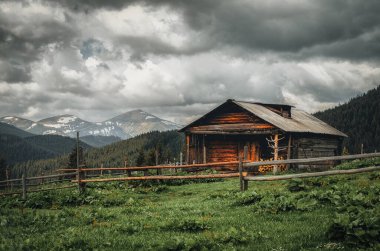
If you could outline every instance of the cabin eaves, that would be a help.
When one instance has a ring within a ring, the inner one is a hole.
[[[231,102],[258,117],[278,128],[286,132],[305,133],[322,134],[338,136],[343,137],[347,137],[347,135],[343,133],[322,121],[311,115],[299,109],[295,108],[291,108],[291,117],[289,118],[284,117],[272,111],[266,107],[266,104],[260,103],[245,102],[243,101],[229,100],[226,102]],[[184,127],[179,131],[184,131],[193,125],[198,121],[214,111],[214,109],[199,119]]]

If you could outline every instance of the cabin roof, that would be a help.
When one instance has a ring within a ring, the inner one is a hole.
[[[211,113],[219,107],[229,102],[233,103],[247,111],[269,123],[278,128],[286,132],[310,133],[319,134],[324,134],[338,136],[343,137],[347,137],[347,135],[343,133],[322,121],[311,115],[301,110],[288,105],[280,104],[269,104],[249,102],[232,100],[227,100],[226,102],[211,111],[188,125],[179,130],[179,131],[183,132],[188,128],[192,126],[200,120],[205,117]],[[270,105],[276,105],[292,109],[291,110],[291,117],[289,118],[284,117],[272,111],[265,106]]]

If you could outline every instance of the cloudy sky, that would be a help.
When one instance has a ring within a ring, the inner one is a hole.
[[[80,1],[74,0],[6,1],[2,0],[0,6],[0,116],[15,115],[31,119],[39,119],[58,114],[73,114],[90,121],[100,121],[139,107],[158,116],[184,124],[229,98],[265,102],[288,103],[311,112],[325,109],[341,103],[380,84],[380,1],[291,0],[265,1],[245,0],[146,1],[90,0]]]

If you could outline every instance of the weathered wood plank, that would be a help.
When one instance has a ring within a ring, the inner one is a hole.
[[[238,161],[232,161],[230,162],[220,162],[201,164],[182,165],[180,166],[167,165],[157,166],[152,166],[132,167],[125,167],[127,168],[121,167],[115,167],[103,168],[103,170],[127,170],[136,171],[148,169],[161,169],[182,168],[203,168],[201,167],[207,168],[211,168],[217,166],[221,166],[234,164],[238,165]],[[98,171],[101,169],[99,168],[84,168],[86,169],[81,169],[82,172],[94,171]],[[77,169],[58,169],[58,171],[70,171],[75,170]]]
[[[302,178],[317,177],[335,175],[351,174],[362,173],[366,172],[379,171],[380,170],[380,166],[375,166],[373,167],[361,168],[357,169],[341,170],[336,170],[320,172],[308,173],[295,174],[285,175],[262,176],[246,176],[242,179],[249,181],[271,181],[284,180],[298,178]]]
[[[311,163],[327,161],[334,160],[334,161],[341,160],[359,159],[361,158],[380,157],[380,153],[371,153],[367,154],[349,155],[343,156],[323,157],[316,158],[302,159],[294,159],[284,160],[270,161],[254,162],[244,163],[244,167],[254,167],[264,165],[269,165],[290,164],[300,164]]]
[[[119,181],[140,180],[166,180],[187,179],[198,179],[219,178],[228,178],[239,177],[239,173],[229,173],[227,174],[219,174],[199,175],[179,176],[147,176],[131,177],[113,178],[95,179],[91,179],[81,180],[81,182],[85,183],[96,182],[100,182]],[[76,180],[72,180],[73,184],[74,183],[78,182]]]

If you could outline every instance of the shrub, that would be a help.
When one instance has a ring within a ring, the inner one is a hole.
[[[163,229],[171,231],[196,232],[204,231],[205,230],[210,229],[210,227],[203,221],[192,219],[187,219],[182,221],[176,220],[164,226]]]
[[[373,246],[380,243],[380,209],[363,210],[357,208],[353,208],[353,210],[347,210],[346,213],[337,215],[333,223],[329,228],[327,232],[328,238],[332,240],[341,241],[345,241],[348,245],[355,246],[366,247]]]
[[[256,203],[260,201],[263,197],[263,196],[254,191],[250,192],[240,193],[236,194],[237,197],[234,204],[237,205],[251,205]]]

